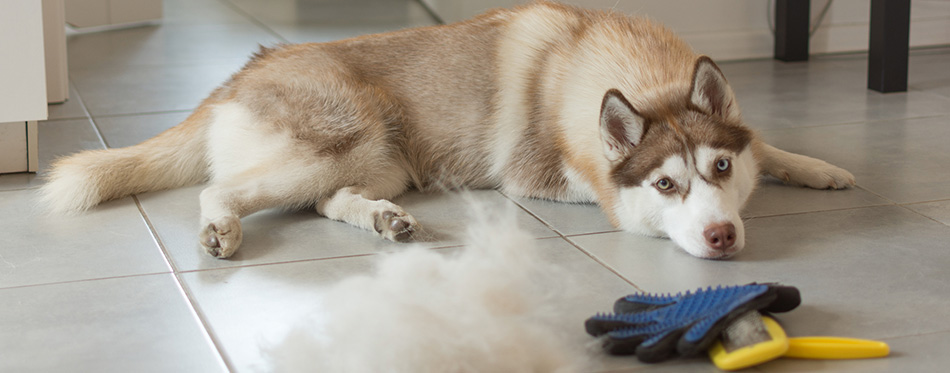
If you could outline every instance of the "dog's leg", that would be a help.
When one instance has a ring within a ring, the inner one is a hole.
[[[305,169],[299,169],[296,174],[284,174],[278,175],[258,169],[246,172],[235,177],[215,182],[200,193],[201,223],[199,242],[212,255],[219,258],[228,258],[239,248],[243,237],[240,218],[264,209],[277,207],[302,206],[316,202],[320,192],[314,190],[312,174]]]
[[[841,189],[855,185],[855,178],[850,172],[821,160],[784,151],[771,146],[759,140],[754,140],[753,145],[753,150],[762,173],[778,178],[788,184],[804,186],[817,189]]]
[[[320,200],[317,205],[317,211],[328,218],[345,222],[364,229],[376,231],[380,236],[392,241],[403,242],[411,240],[413,235],[418,229],[418,222],[400,207],[385,199],[373,199],[380,194],[365,188],[346,187],[338,190],[331,197]],[[384,193],[394,196],[400,193]]]

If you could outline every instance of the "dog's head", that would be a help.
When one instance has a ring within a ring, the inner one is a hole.
[[[758,171],[750,146],[754,134],[741,125],[741,115],[733,93],[721,71],[708,57],[701,57],[695,64],[691,88],[680,104],[642,111],[631,105],[619,90],[609,90],[603,98],[601,110],[601,135],[606,156],[612,166],[611,177],[619,189],[619,202],[613,209],[624,229],[644,234],[669,237],[690,254],[703,258],[726,258],[741,250],[745,245],[744,226],[738,212],[754,189]]]

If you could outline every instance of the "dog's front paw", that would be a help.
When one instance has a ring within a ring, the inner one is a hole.
[[[374,228],[377,233],[386,239],[397,242],[406,242],[411,241],[418,228],[418,224],[412,216],[402,211],[396,211],[386,210],[386,211],[374,213]]]
[[[855,178],[850,172],[821,160],[807,157],[801,157],[805,158],[793,166],[779,172],[775,176],[783,180],[787,183],[817,189],[844,189],[855,185]]]
[[[226,216],[207,222],[199,234],[199,243],[206,249],[208,253],[217,258],[222,259],[228,258],[235,252],[242,242],[242,231],[240,221],[236,216]]]
[[[832,189],[843,189],[854,186],[856,183],[853,174],[842,168],[826,163],[827,167],[817,171],[821,173],[819,177],[819,181],[813,185],[808,185],[809,187],[819,189],[823,188]]]

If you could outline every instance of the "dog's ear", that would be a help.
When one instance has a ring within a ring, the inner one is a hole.
[[[645,131],[645,121],[619,91],[611,88],[605,95],[602,102],[600,120],[602,138],[606,157],[612,163],[617,162],[630,155],[631,151],[639,144]]]
[[[690,98],[691,103],[705,113],[719,116],[731,122],[741,122],[741,114],[733,92],[724,75],[714,62],[708,56],[701,56],[696,62],[694,69]]]

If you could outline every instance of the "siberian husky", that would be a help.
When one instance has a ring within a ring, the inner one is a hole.
[[[372,231],[391,241],[410,241],[419,226],[413,216],[388,200],[410,189],[431,190],[443,187],[498,188],[509,195],[598,204],[612,224],[630,232],[670,238],[693,256],[725,259],[745,246],[743,223],[738,212],[753,191],[760,172],[790,183],[815,188],[843,188],[855,184],[852,174],[823,161],[782,151],[763,143],[744,125],[736,99],[722,72],[710,58],[698,54],[668,29],[646,19],[549,3],[539,3],[508,10],[496,10],[461,23],[366,36],[337,42],[263,47],[243,69],[211,94],[184,122],[141,144],[125,148],[81,152],[56,162],[41,193],[55,212],[83,211],[101,202],[134,194],[211,181],[200,195],[201,216],[199,242],[213,257],[229,258],[242,243],[241,217],[266,208],[314,206],[320,214]]]

